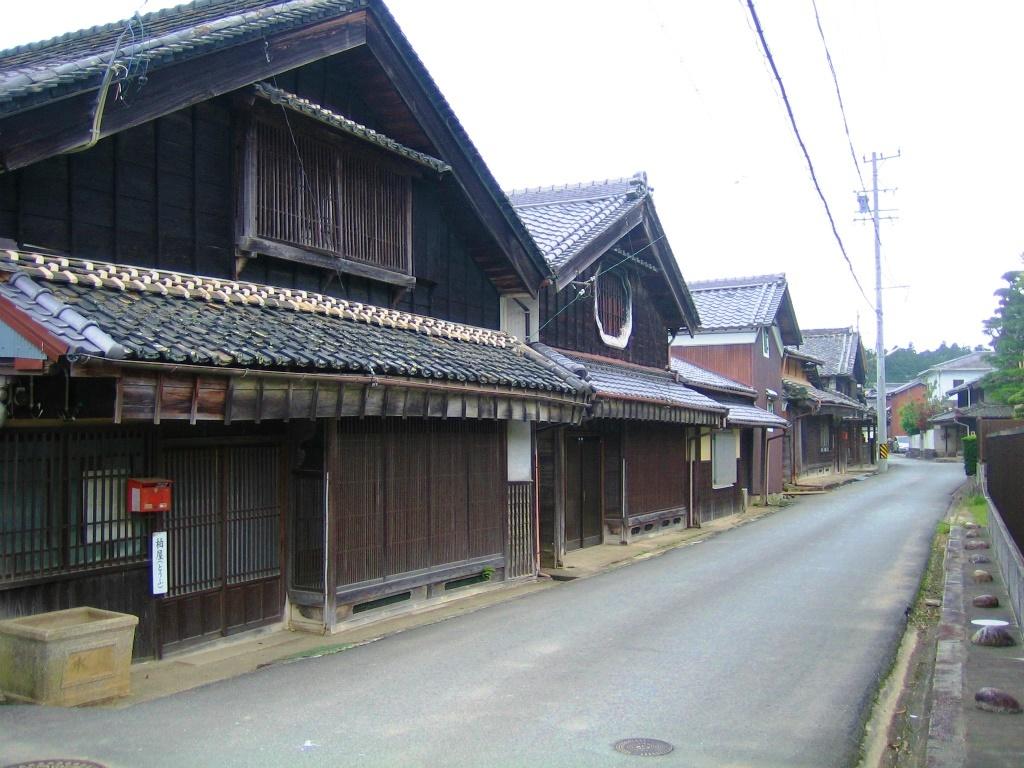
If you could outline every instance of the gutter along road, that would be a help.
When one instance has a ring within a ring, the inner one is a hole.
[[[887,671],[905,627],[904,610],[913,600],[935,526],[963,477],[960,465],[896,460],[887,475],[854,483],[825,496],[807,497],[774,515],[658,557],[324,657],[273,666],[250,675],[122,710],[0,707],[0,763],[49,757],[84,757],[111,766],[581,766],[675,765],[684,766],[848,766],[856,763],[863,725],[880,679]],[[661,758],[630,757],[613,751],[612,742],[628,737],[652,737],[672,743],[676,750]]]

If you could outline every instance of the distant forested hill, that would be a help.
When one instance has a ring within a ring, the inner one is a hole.
[[[907,382],[924,370],[932,366],[984,348],[980,345],[974,348],[956,344],[948,345],[944,342],[934,350],[917,351],[912,343],[904,348],[898,348],[886,354],[886,381],[891,382]],[[867,380],[869,384],[876,379],[876,358],[873,350],[867,350]]]

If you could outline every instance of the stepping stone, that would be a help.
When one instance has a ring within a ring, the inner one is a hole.
[[[1019,701],[1008,693],[993,687],[983,687],[976,692],[975,697],[976,706],[984,711],[1009,714],[1020,714],[1022,710]]]
[[[995,626],[986,626],[978,630],[971,638],[971,642],[977,645],[991,647],[1010,647],[1016,644],[1015,640],[1005,627]]]
[[[985,583],[993,581],[993,576],[987,571],[982,569],[978,569],[973,572],[973,578],[976,583]]]
[[[989,545],[988,543],[979,539],[970,539],[963,544],[965,550],[975,550],[988,549]]]
[[[970,562],[973,564],[983,564],[990,563],[991,559],[987,555],[981,554],[977,554],[970,557]]]
[[[975,607],[992,608],[1000,607],[999,599],[996,596],[988,594],[983,594],[973,598],[972,603]]]
[[[924,605],[931,607],[941,607],[941,600],[936,599],[932,598],[929,598],[924,601]]]

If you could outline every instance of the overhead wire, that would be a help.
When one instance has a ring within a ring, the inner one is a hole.
[[[842,118],[844,129],[856,172],[860,181],[860,189],[865,191],[866,187],[861,169],[853,143],[843,100],[836,72],[822,25],[818,8],[815,0],[811,0],[817,27],[824,49],[827,63],[834,83],[837,99]]]
[[[814,187],[821,201],[836,241],[853,279],[866,303],[874,309],[873,305],[857,276],[838,230],[832,213],[816,175],[813,164],[805,143],[799,131],[791,104],[780,74],[764,34],[763,29],[752,0],[745,0],[763,51],[780,90],[781,96],[794,134],[806,161]]]
[[[665,238],[664,233],[641,248],[634,252],[629,254],[611,266],[598,271],[594,275],[587,279],[583,285],[578,291],[576,296],[564,306],[555,313],[537,329],[538,333],[548,325],[563,312],[567,310],[578,301],[588,295],[588,287],[594,285],[599,277],[607,273],[612,271],[622,264],[634,258],[647,249],[653,246],[659,241]]]

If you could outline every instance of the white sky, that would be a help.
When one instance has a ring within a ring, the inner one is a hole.
[[[799,321],[805,327],[860,325],[868,344],[874,343],[874,313],[857,291],[835,242],[742,0],[518,0],[514,3],[471,0],[389,0],[390,7],[501,184],[507,188],[567,183],[647,172],[669,240],[687,280],[785,271],[789,279]],[[1021,138],[1022,107],[1013,76],[1023,70],[1024,2],[1001,0],[970,4],[900,0],[818,0],[858,157],[876,152],[903,155],[880,165],[880,186],[898,189],[881,197],[880,208],[898,208],[899,220],[882,222],[884,286],[909,285],[885,291],[886,346],[985,343],[981,322],[992,313],[1002,273],[1019,267],[1024,238],[1017,225],[1024,207],[1024,142]],[[825,195],[861,283],[874,301],[873,247],[870,224],[855,222],[857,179],[810,0],[755,0],[759,15]],[[0,48],[127,16],[140,7],[139,0],[54,1],[15,5],[7,0],[0,29]],[[149,0],[142,12],[172,4]],[[870,164],[861,169],[870,186]]]

